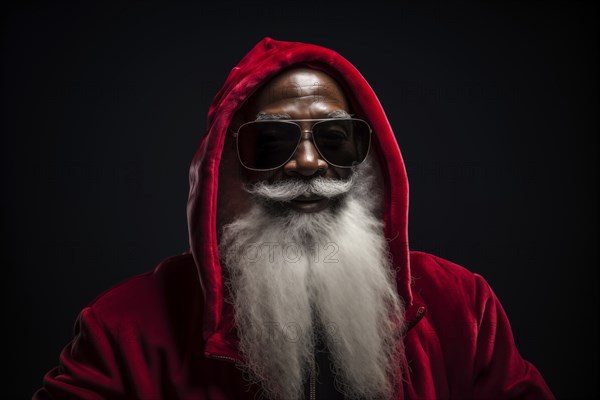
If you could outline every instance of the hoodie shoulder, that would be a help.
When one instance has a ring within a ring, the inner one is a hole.
[[[411,273],[415,278],[420,274],[451,275],[461,279],[471,279],[475,274],[464,267],[450,261],[429,253],[418,251],[410,251],[410,257]]]
[[[475,307],[479,303],[492,295],[491,289],[483,277],[457,264],[437,256],[428,253],[417,251],[410,251],[411,284],[414,295],[423,300],[429,309],[437,307],[441,309],[455,308],[465,310]]]
[[[198,277],[198,273],[192,256],[189,252],[176,256],[170,257],[162,261],[151,271],[130,278],[116,285],[102,293],[88,305],[94,312],[98,319],[109,326],[138,326],[145,329],[162,329],[165,325],[170,326],[199,320],[193,317],[199,312],[202,301],[202,292]]]

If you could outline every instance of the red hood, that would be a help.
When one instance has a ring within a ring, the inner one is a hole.
[[[283,69],[292,65],[303,65],[326,72],[344,86],[355,114],[369,123],[374,133],[372,146],[381,166],[385,190],[384,203],[385,234],[389,241],[397,278],[398,291],[407,306],[412,304],[407,230],[408,214],[408,182],[402,157],[393,132],[382,106],[368,83],[353,65],[336,52],[316,45],[293,42],[278,41],[266,37],[251,50],[230,73],[223,87],[214,98],[208,113],[208,130],[195,155],[190,168],[190,190],[187,209],[190,247],[198,270],[205,300],[203,330],[207,352],[219,353],[237,358],[231,306],[224,299],[222,272],[218,254],[217,235],[217,215],[219,170],[229,125],[234,114],[254,91]]]

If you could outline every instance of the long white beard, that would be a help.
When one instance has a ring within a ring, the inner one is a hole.
[[[355,173],[355,178],[346,189],[338,187],[343,194],[337,206],[317,213],[300,213],[260,201],[244,216],[224,227],[220,245],[220,254],[228,275],[227,282],[235,312],[235,321],[240,338],[240,349],[247,360],[246,367],[252,379],[261,385],[268,397],[294,400],[301,398],[304,382],[314,364],[313,354],[315,346],[314,329],[318,323],[323,327],[324,339],[329,349],[337,377],[336,386],[349,398],[390,398],[399,373],[403,349],[397,343],[403,324],[403,305],[397,294],[394,277],[383,232],[383,224],[372,213],[381,200],[374,198],[370,165],[363,165]]]

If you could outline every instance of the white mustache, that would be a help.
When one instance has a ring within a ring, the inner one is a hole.
[[[326,198],[334,198],[349,192],[355,183],[352,175],[349,179],[345,180],[331,179],[320,177],[314,178],[310,180],[301,180],[297,179],[289,180],[283,180],[276,183],[270,184],[264,181],[253,184],[245,185],[244,189],[249,193],[267,200],[281,202],[290,201],[302,195],[309,196],[316,196]]]

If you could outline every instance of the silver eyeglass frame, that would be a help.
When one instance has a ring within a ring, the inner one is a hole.
[[[250,121],[243,124],[238,127],[237,131],[232,131],[236,142],[236,150],[238,157],[238,159],[243,167],[249,170],[261,172],[268,171],[272,171],[280,168],[289,162],[294,156],[302,139],[302,133],[309,132],[311,133],[310,139],[313,145],[323,160],[327,162],[328,164],[338,168],[345,168],[349,169],[361,164],[367,158],[370,151],[371,145],[372,129],[367,121],[357,118],[326,118],[322,119],[278,119],[274,120],[270,119]],[[264,169],[251,168],[245,165],[241,158],[240,154],[238,136],[239,138],[239,131],[245,126],[251,124],[262,123],[264,122],[276,122],[287,123],[295,125],[299,128],[301,134],[299,137],[294,149],[289,157],[282,163],[276,167]],[[359,121],[363,123],[368,127],[369,131],[368,146],[362,161],[356,163],[351,166],[342,166],[332,163],[324,156],[314,140],[313,133],[314,127],[320,123],[328,121]],[[309,122],[307,121],[315,122],[308,131],[302,129],[298,122]]]

